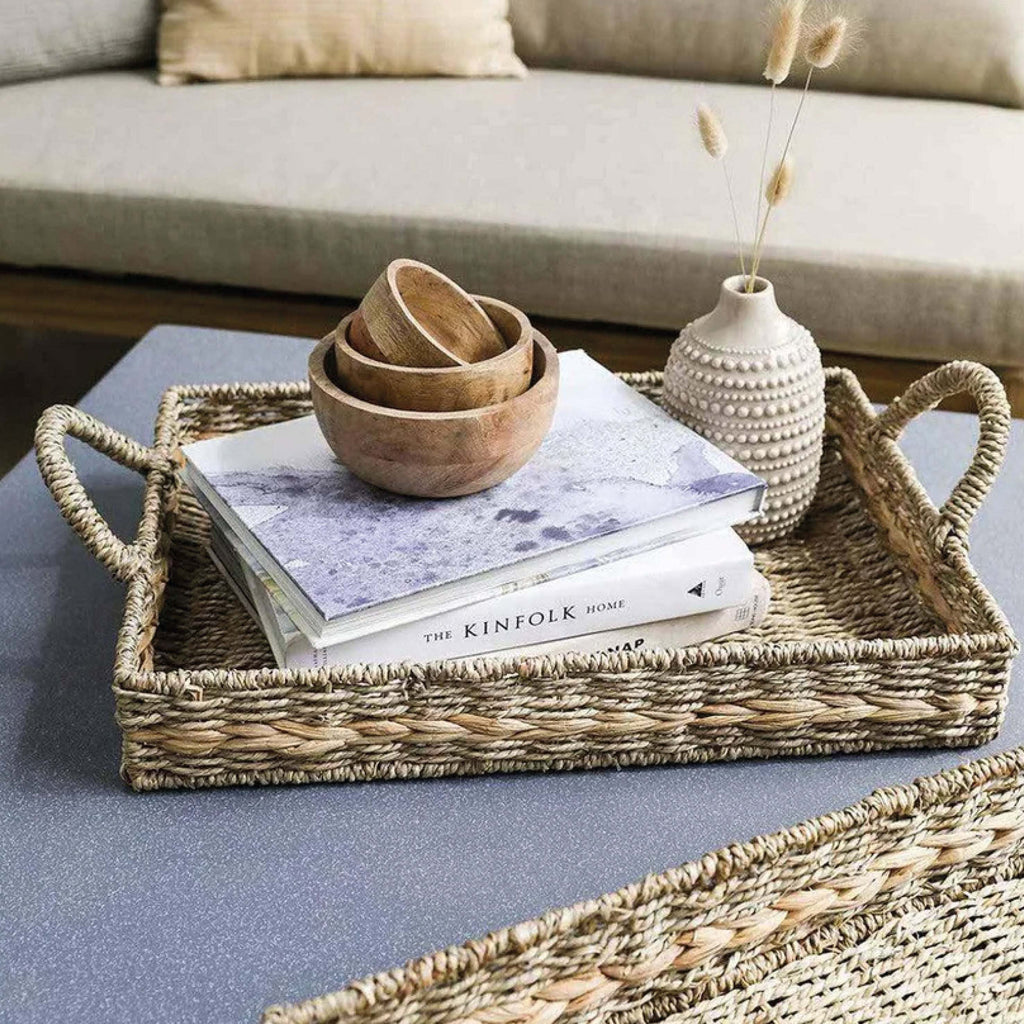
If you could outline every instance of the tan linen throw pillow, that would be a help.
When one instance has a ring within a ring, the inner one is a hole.
[[[251,0],[164,0],[159,37],[159,82],[167,85],[199,80],[221,81],[289,76],[344,76],[367,75],[416,76],[522,76],[526,70],[514,53],[511,29],[507,19],[508,0]]]

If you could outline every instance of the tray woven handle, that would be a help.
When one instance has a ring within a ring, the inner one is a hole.
[[[969,467],[939,511],[940,521],[945,532],[944,540],[953,535],[965,546],[970,524],[987,495],[1004,461],[1011,425],[1011,410],[1003,385],[993,371],[979,363],[968,361],[953,361],[935,369],[913,383],[879,415],[875,425],[880,435],[895,442],[912,419],[954,394],[969,393],[977,405],[979,424],[979,439]]]
[[[116,578],[126,583],[140,566],[141,558],[138,542],[129,544],[117,537],[88,496],[65,449],[65,439],[70,434],[123,466],[144,473],[157,469],[171,470],[170,460],[155,450],[141,445],[86,413],[67,405],[54,405],[45,410],[38,422],[35,434],[35,450],[40,473],[65,519],[87,547]]]

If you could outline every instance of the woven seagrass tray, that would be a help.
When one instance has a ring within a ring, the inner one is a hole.
[[[819,488],[811,511],[793,536],[757,551],[757,564],[773,586],[773,604],[762,627],[722,642],[677,650],[530,659],[488,658],[445,665],[403,664],[295,671],[277,670],[265,641],[204,553],[210,523],[178,476],[177,448],[184,442],[309,414],[311,405],[305,384],[256,384],[170,388],[161,402],[154,447],[144,447],[73,408],[57,405],[42,415],[35,440],[40,469],[64,516],[96,556],[128,587],[114,670],[115,711],[123,735],[121,776],[135,789],[384,778],[610,766],[905,747],[972,745],[993,739],[1001,723],[1015,641],[1002,612],[978,581],[968,560],[967,530],[1003,459],[1011,419],[1005,394],[995,374],[976,364],[957,361],[933,371],[877,416],[851,373],[834,369],[827,374],[827,427]],[[946,396],[967,391],[979,408],[979,442],[965,475],[940,510],[932,506],[895,442],[908,421]],[[131,544],[117,539],[91,503],[63,447],[68,433],[147,476],[140,527]],[[654,399],[660,395],[660,373],[625,378]]]
[[[263,1024],[773,1024],[936,1024],[1024,1021],[1024,751],[1017,750],[872,795],[847,809],[723,850],[587,903],[548,912],[543,917],[434,954],[317,999],[265,1010]]]

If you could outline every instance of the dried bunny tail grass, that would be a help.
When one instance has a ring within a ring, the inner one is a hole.
[[[697,123],[700,136],[704,149],[712,158],[717,160],[724,157],[728,148],[728,141],[721,121],[716,113],[706,104],[700,104],[697,108]]]
[[[763,253],[765,236],[770,216],[774,208],[784,201],[790,193],[794,177],[794,167],[792,158],[787,155],[779,163],[769,182],[765,195],[768,205],[761,223],[752,258],[751,272],[747,280],[746,292],[752,293],[757,277]]]
[[[746,275],[746,268],[735,200],[725,156],[728,149],[728,140],[719,116],[707,105],[702,103],[697,106],[697,126],[704,149],[712,158],[721,162],[726,183],[736,237],[737,253],[742,275]]]
[[[765,193],[765,197],[770,207],[775,207],[785,200],[791,192],[794,176],[794,165],[792,157],[787,155],[779,164],[770,180]]]
[[[800,40],[806,0],[773,0],[768,12],[774,15],[774,23],[771,30],[769,53],[763,75],[771,84],[769,100],[769,110],[758,185],[754,227],[755,240],[759,231],[765,176],[774,120],[775,87],[784,82],[790,73]]]
[[[782,84],[789,75],[799,45],[803,15],[807,0],[779,0],[768,56],[763,74],[766,79],[774,85]]]
[[[805,56],[807,63],[816,69],[825,69],[831,67],[840,56],[850,23],[846,17],[838,15],[832,17],[815,29],[806,47]]]

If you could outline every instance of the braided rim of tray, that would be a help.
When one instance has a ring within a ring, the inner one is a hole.
[[[200,436],[231,428],[240,406],[271,422],[308,412],[308,390],[304,384],[252,384],[171,388],[162,399],[154,448],[145,448],[77,410],[61,405],[44,413],[36,435],[39,465],[66,518],[102,562],[130,585],[116,653],[114,688],[125,741],[122,772],[135,789],[207,779],[209,768],[194,774],[161,767],[159,751],[172,758],[220,758],[220,782],[248,781],[241,764],[272,781],[359,777],[358,767],[332,768],[333,762],[362,748],[371,762],[380,744],[400,744],[413,751],[444,745],[468,758],[510,744],[576,743],[587,737],[614,744],[619,737],[701,735],[794,736],[803,728],[852,728],[954,730],[975,722],[974,741],[991,736],[1002,718],[1006,687],[995,684],[1006,673],[1017,644],[1001,611],[974,574],[967,555],[966,531],[1001,464],[1010,423],[1006,397],[996,375],[975,363],[950,363],[923,378],[877,417],[851,373],[829,370],[831,432],[888,542],[950,631],[879,639],[854,638],[715,643],[677,650],[561,655],[528,659],[512,656],[483,657],[454,663],[372,665],[303,670],[259,669],[153,670],[153,644],[168,576],[171,525],[184,494],[176,479],[178,432],[195,410],[206,416]],[[695,680],[719,667],[765,674],[823,666],[874,676],[894,664],[930,665],[949,676],[968,659],[993,685],[907,694],[830,691],[776,697],[766,693],[688,702],[683,708],[578,709],[570,716],[451,713],[344,716],[350,720],[326,722],[308,714],[262,713],[258,722],[241,703],[272,690],[275,698],[308,703],[321,695],[337,703],[367,687],[596,678]],[[895,442],[907,421],[942,398],[961,390],[973,394],[979,407],[979,444],[967,473],[940,510],[935,510]],[[63,447],[69,433],[147,475],[142,521],[134,543],[116,538],[89,500]],[[660,373],[623,375],[631,385],[652,394],[660,386]],[[789,752],[820,752],[831,747],[805,740]],[[890,510],[886,494],[900,494],[903,510]],[[576,766],[599,765],[606,760],[573,756]],[[281,762],[254,767],[255,753]],[[167,702],[166,713],[154,714],[153,697]],[[431,774],[419,763],[410,774]],[[857,747],[873,746],[868,736]]]

